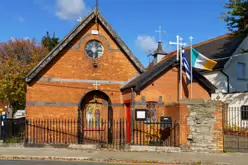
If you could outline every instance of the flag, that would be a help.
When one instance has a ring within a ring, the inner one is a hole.
[[[215,66],[217,63],[217,62],[210,59],[206,57],[194,49],[192,47],[192,67],[201,69],[205,70],[209,70],[212,71],[212,70]]]
[[[185,72],[189,83],[191,83],[191,70],[190,65],[187,58],[186,54],[183,48],[182,49],[182,54],[183,52],[182,59],[182,66]]]

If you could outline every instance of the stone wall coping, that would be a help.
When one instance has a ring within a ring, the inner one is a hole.
[[[182,100],[181,100],[178,102],[169,103],[164,105],[166,107],[174,106],[179,105],[187,104],[188,105],[192,105],[201,104],[199,105],[206,104],[213,104],[211,105],[226,104],[221,101],[213,100],[207,100],[193,99],[194,100],[188,99],[184,99]]]

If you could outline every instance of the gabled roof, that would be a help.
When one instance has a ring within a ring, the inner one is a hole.
[[[193,48],[202,54],[210,59],[217,61],[217,65],[214,68],[214,70],[222,69],[228,60],[233,54],[237,49],[242,42],[244,40],[239,37],[234,35],[228,35],[230,34],[222,36],[193,46]],[[189,60],[190,58],[190,52],[189,48],[186,52],[188,57]]]
[[[199,52],[205,56],[209,58],[214,60],[217,59],[219,59],[215,61],[219,62],[216,65],[213,70],[218,70],[224,68],[224,66],[228,60],[233,54],[239,46],[242,43],[243,39],[235,35],[233,35],[227,34],[201,43],[193,45],[192,47]],[[186,56],[187,54],[189,61],[190,59],[190,50],[189,48],[185,48]],[[168,56],[176,56],[177,52],[175,51],[171,53],[170,52]],[[151,63],[148,67],[149,68],[153,65],[155,64]],[[162,61],[164,60],[163,58]]]
[[[159,63],[153,66],[149,69],[132,80],[130,81],[121,88],[122,90],[132,88],[134,88],[135,91],[138,92],[150,82],[151,82],[164,71],[168,71],[171,67],[179,65],[179,64],[177,61],[176,56],[169,56],[167,57]],[[193,69],[193,74],[194,80],[196,80],[202,85],[210,92],[208,93],[214,93],[216,88],[216,87],[203,76],[197,71],[198,70]]]
[[[34,78],[58,55],[60,51],[66,47],[77,35],[80,31],[86,27],[96,16],[96,10],[92,12],[79,24],[79,25],[54,48],[38,65],[30,72],[26,78],[26,82],[29,82]],[[117,34],[111,26],[102,15],[98,10],[97,15],[98,19],[102,25],[110,35],[113,39],[120,47],[126,54],[130,60],[138,70],[141,74],[143,72],[144,68],[140,61],[138,60],[127,46],[123,41]]]

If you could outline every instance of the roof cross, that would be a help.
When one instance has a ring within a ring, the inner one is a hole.
[[[179,59],[179,48],[180,50],[182,46],[186,46],[187,44],[186,43],[182,43],[182,41],[183,39],[177,35],[176,38],[177,38],[177,42],[171,42],[170,40],[169,44],[172,45],[177,45],[177,62]]]
[[[163,41],[162,40],[162,34],[164,33],[165,35],[165,31],[162,31],[162,26],[159,26],[159,30],[156,30],[154,31],[159,33],[159,42]]]
[[[80,16],[79,19],[76,20],[81,23],[83,20]]]

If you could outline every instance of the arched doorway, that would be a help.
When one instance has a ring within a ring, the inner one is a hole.
[[[98,143],[96,142],[105,143],[112,143],[112,138],[113,130],[112,132],[113,114],[113,110],[111,105],[111,101],[107,94],[103,92],[98,90],[94,90],[89,92],[85,95],[82,98],[79,105],[79,124],[80,124],[78,128],[79,134],[79,143]]]

